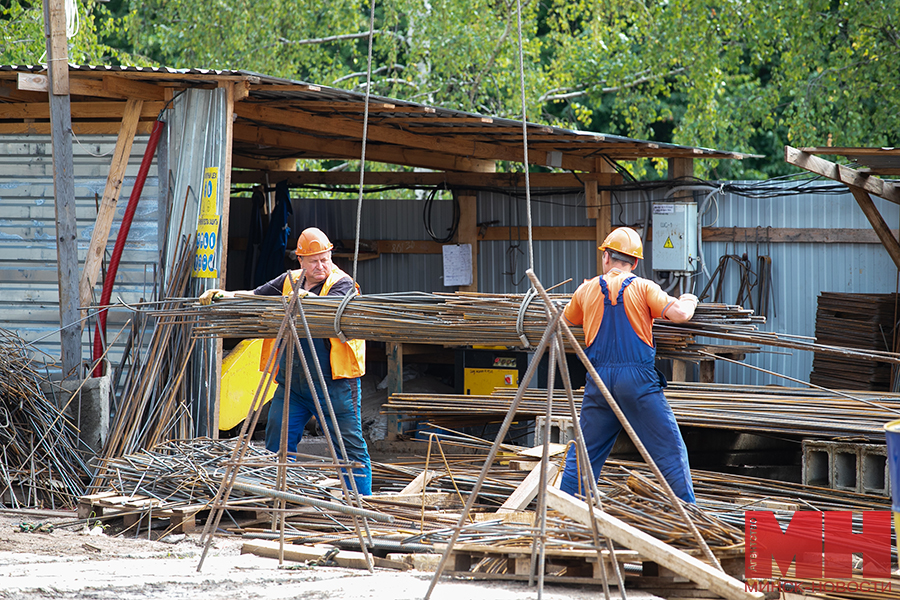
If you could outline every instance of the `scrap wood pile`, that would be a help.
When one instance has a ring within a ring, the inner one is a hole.
[[[84,493],[89,472],[83,458],[85,448],[78,439],[76,427],[65,410],[70,395],[39,371],[46,371],[47,366],[33,359],[24,341],[12,332],[0,328],[0,506],[15,508],[26,507],[51,509],[74,506],[75,500]]]
[[[297,317],[298,334],[304,336],[303,317],[307,320],[312,337],[336,337],[339,329],[346,337],[385,342],[408,342],[444,345],[500,345],[512,347],[532,347],[537,345],[547,325],[547,318],[542,302],[526,294],[431,293],[407,292],[356,296],[345,303],[342,298],[308,296],[301,299],[302,315]],[[150,313],[157,317],[170,317],[186,323],[196,323],[194,335],[213,337],[275,338],[284,317],[284,298],[241,295],[237,298],[221,300],[210,306],[199,306],[195,299],[186,299],[171,307],[160,307]],[[751,344],[753,339],[744,340],[744,336],[753,335],[764,319],[739,306],[706,303],[698,306],[694,319],[689,324],[654,326],[658,354],[663,357],[699,357],[698,351],[707,347],[695,340],[698,335],[716,337],[725,332]],[[569,302],[570,295],[554,295],[552,299],[559,307]],[[750,345],[740,345],[738,352],[757,352],[760,348]],[[583,341],[583,331],[578,327],[572,330]]]
[[[823,292],[818,296],[815,331],[817,342],[824,344],[835,344],[868,351],[885,352],[895,351],[895,322],[897,318],[897,294],[859,294]],[[845,389],[888,390],[891,384],[891,364],[855,358],[842,358],[816,353],[814,357],[810,381],[820,386]]]
[[[736,431],[792,434],[810,438],[859,437],[877,443],[884,443],[883,423],[900,417],[900,394],[852,392],[853,399],[841,394],[822,390],[766,386],[690,383],[670,383],[664,392],[680,425],[728,429]],[[383,413],[400,416],[401,420],[420,421],[443,426],[467,426],[502,420],[511,407],[516,390],[511,388],[497,388],[489,395],[447,395],[404,393],[391,395],[381,409]],[[529,420],[546,414],[546,390],[528,389],[518,407],[515,418]],[[559,416],[570,416],[567,399],[563,390],[555,390],[552,414]],[[575,391],[575,407],[579,411],[583,393],[583,389]],[[829,419],[821,419],[824,410],[828,412]]]

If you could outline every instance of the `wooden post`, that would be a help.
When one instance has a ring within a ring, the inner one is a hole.
[[[224,162],[221,179],[223,200],[219,236],[221,246],[219,252],[221,257],[218,274],[219,287],[226,288],[227,265],[230,213],[230,193],[232,162],[234,106],[236,99],[236,86],[240,84],[241,88],[240,92],[247,91],[242,82],[223,82],[226,92],[225,139]],[[221,386],[221,373],[223,354],[223,338],[217,338],[215,346],[215,384],[213,397],[211,400],[213,404],[212,427],[211,437],[218,440],[219,426],[219,417]]]
[[[88,306],[91,301],[91,291],[97,280],[116,209],[143,103],[142,100],[129,99],[127,103],[109,172],[87,255],[79,286],[80,301],[82,306]]]
[[[861,188],[853,186],[847,186],[872,226],[876,234],[895,265],[900,269],[900,245],[881,215],[868,192]]]
[[[458,199],[460,207],[460,219],[457,238],[459,244],[470,244],[472,252],[472,284],[467,286],[459,286],[459,291],[478,292],[478,273],[477,269],[478,259],[478,244],[477,209],[477,196],[473,195],[460,195]]]
[[[62,0],[45,0],[43,5],[46,43],[50,82],[49,102],[50,106],[58,267],[61,357],[63,378],[78,377],[81,363],[81,352],[80,341],[82,329],[79,308],[79,274],[77,250],[77,229],[74,184],[74,165],[72,145],[72,131],[64,5]]]
[[[608,190],[598,191],[598,181],[585,181],[585,203],[588,208],[588,218],[596,219],[595,226],[596,258],[597,274],[602,276],[602,254],[599,247],[613,228],[612,223],[612,193]],[[596,171],[608,175],[600,181],[605,185],[612,185],[617,172],[608,161],[601,157],[596,160]]]
[[[386,342],[388,389],[388,396],[397,393],[402,393],[403,377],[403,347],[402,343],[390,342]],[[387,428],[386,439],[391,440],[397,440],[402,432],[400,426],[398,415],[393,414],[388,416],[387,421]]]

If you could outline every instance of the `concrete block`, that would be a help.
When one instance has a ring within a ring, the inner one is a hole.
[[[549,434],[550,442],[554,443],[565,444],[575,439],[574,425],[571,417],[555,416],[551,416],[550,421]],[[534,446],[539,446],[543,444],[545,433],[547,430],[547,418],[544,416],[537,416],[535,420]]]
[[[47,385],[53,388],[44,390],[48,398],[55,398],[58,405],[78,428],[80,440],[94,452],[99,453],[106,441],[109,428],[111,395],[111,365],[104,360],[103,376],[99,377],[92,377],[82,380],[69,380],[62,382],[56,381]]]
[[[852,443],[815,440],[803,440],[803,453],[802,478],[804,484],[834,489],[886,496],[890,496],[890,486],[886,444]]]

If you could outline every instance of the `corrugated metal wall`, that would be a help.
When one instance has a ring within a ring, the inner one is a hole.
[[[760,244],[702,243],[709,274],[714,271],[721,254],[747,253],[755,268],[757,256],[765,253],[773,258],[774,311],[760,330],[814,337],[817,296],[824,291],[875,293],[895,292],[898,271],[880,244],[764,244],[765,228],[870,228],[852,195],[818,193],[790,194],[791,184],[764,183],[768,187],[783,185],[785,196],[763,199],[724,194],[717,197],[701,220],[703,226],[728,227],[760,227]],[[359,264],[359,279],[365,293],[414,290],[453,291],[443,286],[441,255],[385,255]],[[553,285],[570,277],[574,281],[557,289],[562,293],[571,293],[580,282],[597,274],[593,241],[539,241],[534,243],[535,271],[545,285]],[[527,240],[517,240],[513,234],[512,240],[481,242],[478,263],[478,290],[488,293],[524,292],[529,287],[523,273],[528,266]],[[362,239],[428,239],[423,223],[424,202],[412,200],[363,200]],[[336,238],[354,239],[356,201],[295,200],[295,234],[305,226],[317,225]],[[585,219],[584,195],[568,193],[533,197],[533,226],[586,226],[594,223]],[[495,226],[527,225],[525,201],[499,192],[479,193],[477,222],[496,221]],[[664,200],[665,188],[651,191],[616,192],[612,195],[614,223],[640,227],[647,221],[650,201]],[[747,363],[806,381],[811,370],[812,353],[765,348],[766,352],[747,356]],[[795,385],[783,379],[719,361],[716,370],[716,381],[740,384],[772,384]],[[434,228],[446,227],[452,218],[450,201],[437,202],[433,212]],[[732,269],[725,281],[723,296],[728,303],[736,301],[739,283],[736,270]],[[900,218],[900,206],[874,199],[887,223],[896,224]],[[652,242],[648,242],[641,268],[650,274]],[[694,291],[699,293],[709,278],[703,273],[694,282]],[[697,192],[698,201],[706,194]]]
[[[39,340],[34,348],[59,359],[59,327],[57,255],[55,236],[55,217],[50,136],[26,135],[2,135],[0,139],[0,328],[12,330],[28,341]],[[157,258],[157,226],[158,196],[155,162],[147,179],[120,263],[113,298],[129,302],[151,297]],[[99,201],[103,193],[116,140],[116,136],[83,136],[73,145],[79,262],[82,266],[91,239]],[[133,145],[107,249],[111,253],[147,141],[147,136],[137,136]],[[128,310],[111,310],[107,326],[110,340],[131,315]],[[89,353],[92,330],[85,326],[82,340],[85,353]],[[94,294],[99,301],[102,283],[100,276]],[[119,359],[119,352],[114,348],[109,357],[116,363]],[[128,336],[124,333],[119,344]]]

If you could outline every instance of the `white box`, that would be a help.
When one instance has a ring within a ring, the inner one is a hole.
[[[652,225],[653,231],[652,254],[652,266],[654,271],[693,272],[698,268],[699,262],[697,220],[697,203],[670,202],[668,203],[654,203],[652,207]]]

